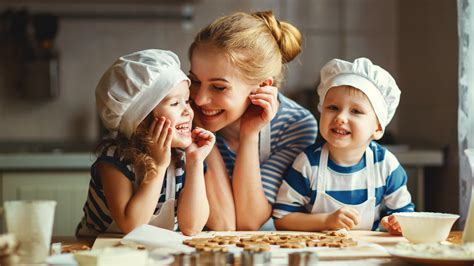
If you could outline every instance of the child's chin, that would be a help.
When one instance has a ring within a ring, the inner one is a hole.
[[[330,145],[337,148],[341,148],[346,147],[350,145],[350,142],[347,140],[342,139],[342,140],[340,139],[338,140],[334,140],[328,141],[329,145]]]
[[[174,140],[173,139],[172,147],[175,148],[184,148],[182,149],[189,147],[192,143],[192,139],[190,138],[182,138]]]

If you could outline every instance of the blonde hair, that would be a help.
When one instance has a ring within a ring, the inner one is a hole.
[[[237,67],[241,74],[250,82],[260,82],[270,77],[274,78],[274,83],[277,87],[283,78],[283,64],[287,63],[294,59],[301,51],[301,32],[289,23],[278,21],[270,10],[251,14],[239,12],[226,16],[217,19],[198,33],[189,49],[189,57],[191,60],[194,49],[200,46],[211,46],[225,53],[233,64]]]

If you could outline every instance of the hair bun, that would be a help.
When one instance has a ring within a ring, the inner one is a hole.
[[[256,12],[252,14],[254,16],[263,20],[271,32],[277,43],[280,43],[281,37],[282,36],[281,25],[279,21],[275,18],[272,12],[273,11],[262,11],[260,12]]]
[[[301,47],[302,39],[301,34],[297,28],[286,22],[281,22],[277,20],[271,11],[263,11],[254,13],[252,15],[263,20],[272,34],[276,41],[280,49],[282,56],[283,63],[291,62],[301,51]]]

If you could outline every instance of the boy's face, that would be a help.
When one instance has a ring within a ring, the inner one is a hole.
[[[170,91],[168,95],[157,105],[153,111],[153,116],[159,118],[163,116],[167,118],[171,121],[171,127],[173,131],[173,137],[171,147],[176,148],[187,148],[192,142],[191,134],[192,126],[192,122],[194,114],[189,103],[189,90],[187,81],[182,81]]]
[[[329,89],[324,100],[321,113],[320,124],[320,132],[329,145],[339,149],[364,149],[372,139],[379,139],[383,132],[379,124],[378,120],[371,104],[367,96],[359,90],[349,86],[339,86]]]

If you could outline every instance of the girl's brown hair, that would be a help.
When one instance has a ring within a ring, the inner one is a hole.
[[[217,49],[223,52],[228,56],[230,61],[238,68],[241,73],[248,81],[258,83],[270,77],[274,78],[274,83],[277,87],[282,80],[283,64],[292,61],[301,51],[301,33],[289,23],[278,21],[270,10],[251,14],[239,12],[226,16],[217,19],[198,33],[189,49],[189,58],[191,59],[194,50],[200,46],[209,46]]]
[[[147,176],[157,174],[157,169],[156,162],[151,155],[150,146],[154,143],[148,133],[148,131],[154,117],[151,112],[139,125],[129,140],[124,134],[119,133],[115,138],[105,139],[100,143],[95,151],[99,154],[111,146],[116,146],[116,151],[115,156],[116,156],[127,163],[132,165],[136,178],[144,179]],[[172,148],[172,154],[174,158],[179,158],[183,155],[177,150]],[[182,166],[183,161],[177,160],[176,166]]]

